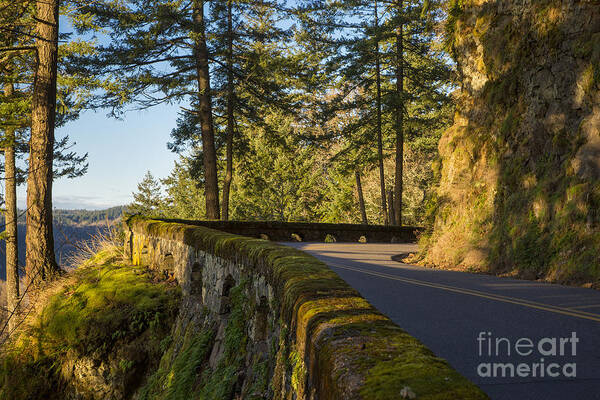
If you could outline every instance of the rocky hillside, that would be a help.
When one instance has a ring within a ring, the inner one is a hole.
[[[444,135],[440,143],[441,163],[441,181],[436,201],[436,217],[433,230],[424,241],[424,262],[440,266],[460,266],[467,269],[568,283],[599,285],[600,273],[600,130],[600,0],[453,0],[447,28],[447,40],[457,64],[461,87],[454,124]]]

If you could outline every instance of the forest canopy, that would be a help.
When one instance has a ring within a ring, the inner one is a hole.
[[[150,107],[164,102],[181,104],[181,112],[167,147],[181,157],[168,177],[155,177],[148,173],[140,183],[129,210],[168,217],[223,219],[363,223],[426,224],[431,189],[436,181],[437,140],[452,121],[450,65],[440,33],[445,10],[442,2],[414,1],[243,1],[169,2],[157,0],[131,0],[114,7],[111,2],[99,2],[82,8],[88,19],[76,27],[88,35],[100,26],[106,33],[94,56],[74,59],[74,64],[110,82],[95,101],[117,115],[133,107]],[[201,25],[193,25],[201,13]]]

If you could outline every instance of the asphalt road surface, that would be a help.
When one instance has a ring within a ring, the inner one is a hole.
[[[413,244],[284,243],[314,255],[326,263],[376,307],[409,333],[419,339],[439,356],[449,361],[452,366],[484,390],[492,399],[521,400],[577,400],[600,399],[600,291],[451,271],[436,270],[403,264],[391,260],[391,256],[417,250]]]

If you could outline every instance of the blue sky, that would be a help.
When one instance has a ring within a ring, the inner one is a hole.
[[[91,111],[83,113],[79,119],[69,123],[56,131],[57,139],[67,134],[76,144],[74,150],[78,153],[88,153],[89,169],[88,173],[82,177],[74,179],[62,178],[54,183],[53,198],[55,208],[100,209],[131,202],[131,194],[148,169],[157,177],[166,177],[170,172],[177,155],[172,153],[167,149],[166,144],[169,140],[171,130],[176,124],[178,106],[165,106],[153,107],[149,110],[128,112],[121,121],[107,117],[104,111],[95,112]],[[26,188],[23,184],[18,191],[19,207],[25,208]]]
[[[89,168],[86,175],[73,179],[62,178],[53,183],[53,204],[56,209],[102,209],[132,202],[132,194],[148,169],[156,178],[164,178],[169,174],[178,156],[167,149],[166,145],[170,138],[170,132],[176,125],[178,105],[161,105],[142,111],[129,111],[119,120],[106,116],[107,110],[83,112],[78,120],[70,122],[55,131],[57,140],[68,134],[71,142],[77,142],[72,150],[80,154],[88,153]],[[26,208],[26,185],[21,185],[18,189],[18,208]],[[60,32],[73,32],[73,28],[68,18],[60,17]],[[99,40],[106,43],[105,39]]]

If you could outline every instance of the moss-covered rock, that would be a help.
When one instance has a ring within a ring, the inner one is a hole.
[[[261,399],[268,398],[269,387],[269,377],[272,373],[274,354],[262,354],[257,349],[260,343],[252,343],[248,333],[253,313],[253,305],[248,300],[249,283],[243,282],[231,290],[231,309],[225,317],[209,313],[206,308],[199,310],[199,303],[191,299],[184,301],[181,312],[174,328],[174,337],[163,355],[158,369],[139,390],[135,398],[142,400],[184,400],[192,398],[222,400],[232,399],[236,394],[239,398],[250,399]]]
[[[152,271],[141,267],[116,264],[111,252],[106,251],[96,256],[85,266],[69,274],[37,298],[35,308],[11,342],[5,344],[0,359],[0,399],[128,399],[151,367],[157,363],[162,353],[160,343],[169,333],[179,305],[180,289],[172,283],[160,282]],[[105,260],[103,265],[94,264],[94,260]]]
[[[440,147],[442,161],[440,185],[433,208],[437,213],[432,231],[422,239],[424,263],[429,265],[505,274],[531,279],[596,286],[600,284],[600,183],[600,0],[574,1],[542,0],[533,2],[474,0],[454,0],[447,32],[447,44],[452,47],[461,80],[461,90],[457,96],[459,103],[454,124],[441,138]]]

